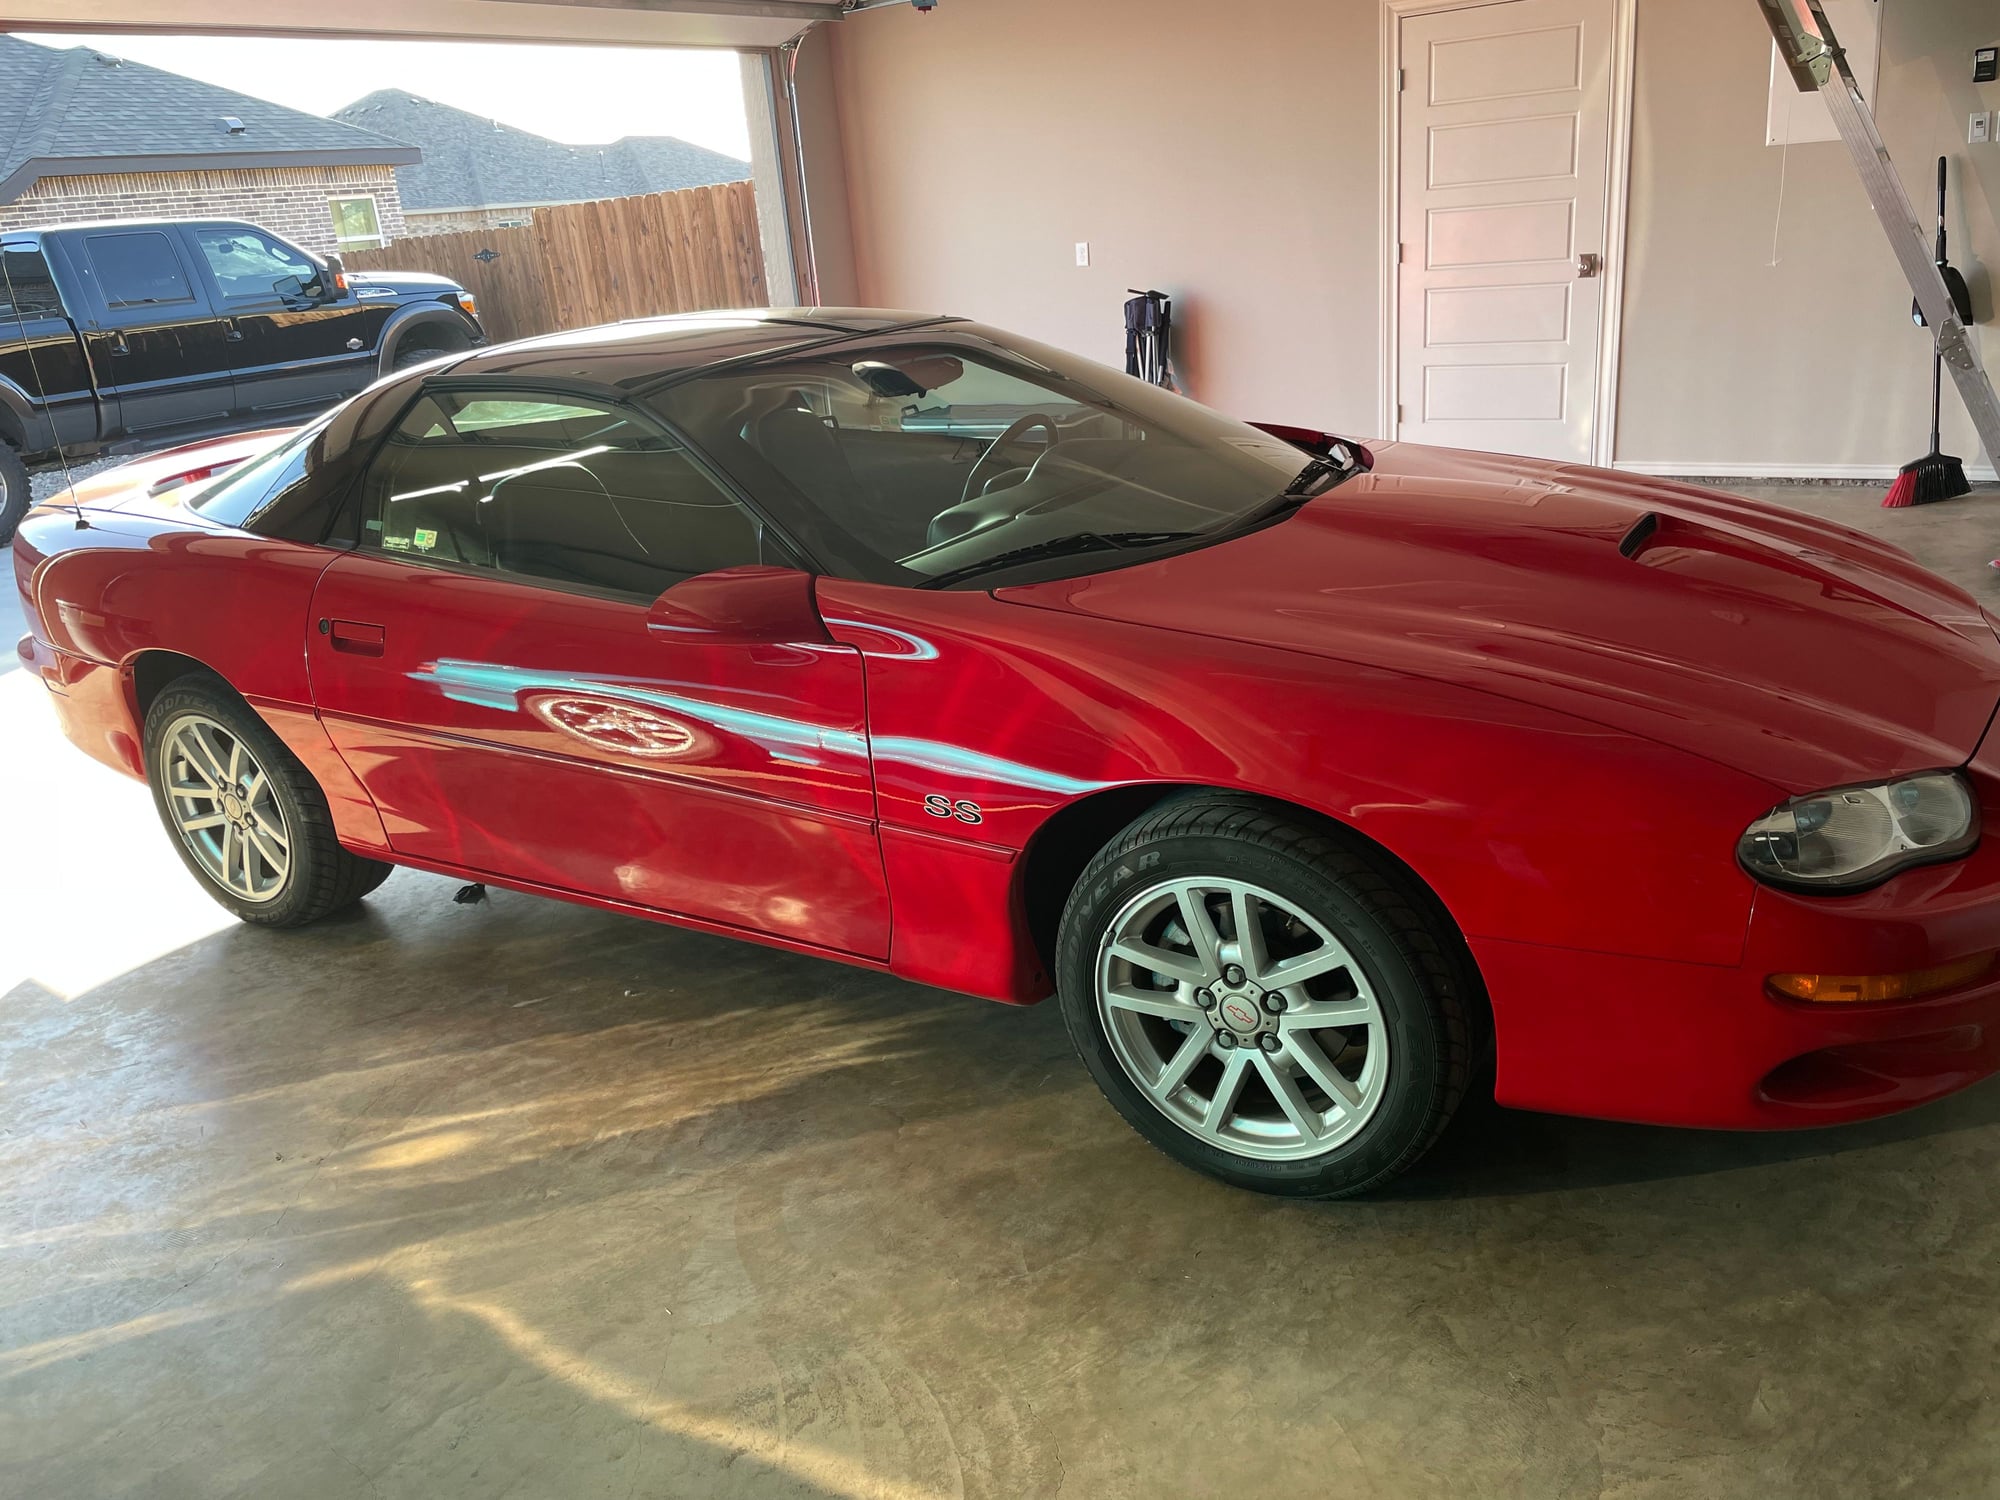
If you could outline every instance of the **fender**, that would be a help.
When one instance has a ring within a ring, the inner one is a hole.
[[[46,406],[5,375],[0,375],[0,441],[8,442],[26,455],[39,454],[53,448],[53,423]]]
[[[400,307],[383,326],[377,352],[377,379],[392,374],[395,359],[405,339],[417,328],[440,327],[448,330],[453,337],[462,340],[466,349],[485,345],[486,339],[458,309],[440,302],[416,302]]]
[[[1753,887],[1726,855],[1745,825],[1783,794],[1759,779],[1649,740],[1472,688],[1321,657],[1228,641],[1020,606],[988,595],[821,580],[820,603],[831,634],[863,652],[882,848],[897,906],[895,971],[946,987],[1007,996],[1029,964],[1018,948],[1024,893],[1014,866],[1048,820],[1085,799],[1151,784],[1235,791],[1291,803],[1352,829],[1399,859],[1434,894],[1469,940],[1497,936],[1555,947],[1723,966],[1740,961]],[[938,813],[963,801],[977,810],[978,824]],[[1632,798],[1632,787],[1659,787],[1654,798]],[[971,934],[968,913],[993,923]],[[1076,660],[1087,627],[1088,661]]]
[[[61,446],[72,459],[102,451],[106,432],[114,431],[118,404],[101,396],[92,386],[83,385],[59,394],[54,400],[44,401],[4,374],[0,374],[0,440],[11,444],[27,458],[53,457]],[[63,419],[62,431],[56,428],[58,415]]]

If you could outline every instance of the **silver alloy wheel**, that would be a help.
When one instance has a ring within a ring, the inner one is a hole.
[[[1375,1111],[1386,1089],[1390,1061],[1386,1019],[1366,974],[1326,926],[1286,899],[1245,881],[1217,878],[1163,881],[1129,899],[1108,927],[1097,961],[1097,1009],[1113,1051],[1127,1074],[1169,1120],[1196,1137],[1236,1155],[1265,1160],[1287,1160],[1320,1155],[1357,1135]]]
[[[173,822],[185,846],[211,878],[241,900],[262,903],[276,898],[285,887],[290,867],[290,832],[266,771],[243,742],[223,724],[202,714],[189,713],[173,721],[162,740],[161,768]]]

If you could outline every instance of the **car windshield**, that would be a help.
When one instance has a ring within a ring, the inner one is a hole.
[[[1289,499],[1345,472],[1345,462],[1320,462],[1290,444],[1168,392],[1068,354],[979,330],[942,338],[935,330],[869,346],[855,341],[712,374],[656,393],[652,403],[755,498],[773,498],[774,517],[840,570],[875,582],[974,587],[1082,574],[1219,539],[1278,512]]]

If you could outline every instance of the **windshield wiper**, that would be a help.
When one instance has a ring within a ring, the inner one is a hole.
[[[1102,551],[1130,550],[1196,539],[1208,533],[1184,531],[1128,532],[1078,532],[994,555],[943,574],[927,582],[926,587],[942,587],[990,572],[1026,563]]]

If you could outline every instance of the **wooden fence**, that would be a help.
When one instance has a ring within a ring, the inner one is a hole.
[[[752,183],[748,181],[644,196],[608,199],[536,209],[528,226],[412,237],[342,257],[355,271],[424,271],[448,277],[475,294],[484,328],[495,342],[667,313],[769,304]]]

